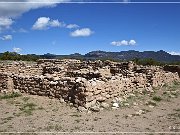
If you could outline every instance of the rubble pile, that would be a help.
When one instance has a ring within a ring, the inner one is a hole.
[[[53,98],[58,98],[62,102],[68,102],[73,104],[73,105],[81,110],[89,109],[95,111],[99,110],[100,106],[105,108],[109,106],[108,103],[115,99],[117,100],[124,95],[127,95],[135,91],[143,92],[144,91],[153,92],[153,87],[161,86],[167,83],[171,83],[175,81],[179,81],[178,71],[164,70],[164,67],[154,66],[139,66],[132,62],[123,62],[99,61],[82,61],[69,59],[59,60],[54,59],[50,60],[46,59],[43,59],[33,63],[18,62],[4,63],[0,63],[0,92],[18,91],[22,93],[27,93],[35,95],[46,96]],[[115,101],[113,106],[118,107]]]

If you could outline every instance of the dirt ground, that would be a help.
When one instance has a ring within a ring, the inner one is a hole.
[[[129,97],[129,98],[125,105],[117,109],[108,108],[103,110],[99,112],[90,112],[86,113],[78,112],[76,108],[72,107],[66,103],[61,103],[56,99],[50,99],[47,97],[43,97],[31,95],[24,94],[20,95],[19,94],[9,95],[0,95],[0,134],[11,134],[9,133],[18,134],[84,134],[140,134],[145,134],[149,135],[158,134],[180,134],[180,84],[174,84],[170,86],[165,86],[155,90],[156,91],[152,94],[145,93],[141,94],[134,93],[134,96]]]

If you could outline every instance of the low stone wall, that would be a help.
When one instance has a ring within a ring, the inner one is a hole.
[[[0,92],[4,92],[3,93],[7,91],[8,89],[8,75],[4,74],[5,73],[0,73]]]
[[[22,93],[27,93],[35,95],[46,96],[59,99],[62,101],[73,103],[77,107],[83,107],[86,109],[91,109],[104,103],[110,102],[114,99],[127,95],[135,91],[141,92],[146,91],[153,92],[153,87],[161,86],[167,83],[171,83],[175,81],[179,81],[178,72],[171,72],[163,69],[163,67],[153,66],[139,66],[131,62],[126,62],[120,63],[107,61],[103,62],[101,61],[94,61],[96,62],[86,61],[82,62],[74,60],[49,60],[40,60],[39,63],[41,64],[34,63],[30,65],[26,64],[20,66],[17,64],[12,64],[1,66],[0,71],[0,91],[19,91]],[[72,65],[77,65],[78,67],[73,67]],[[37,69],[37,73],[35,72]]]
[[[48,76],[25,76],[13,75],[12,78],[13,78],[14,88],[16,91],[20,91],[22,93],[28,93],[34,95],[47,96],[51,98],[57,98],[64,101],[68,102],[68,101],[77,105],[78,106],[83,106],[85,102],[85,97],[84,93],[85,91],[85,87],[83,83],[81,82],[75,82],[75,78],[70,78],[66,77],[62,78],[55,78]]]
[[[11,73],[9,74],[13,73],[16,74],[31,75],[42,75],[43,69],[42,71],[43,67],[42,66],[37,64],[38,63],[33,62],[29,63],[31,62],[25,63],[27,62],[22,62],[8,61],[10,62],[1,63],[0,66],[0,73]]]
[[[175,73],[177,72],[180,78],[180,66],[174,65],[167,65],[162,68],[166,71],[169,71]]]

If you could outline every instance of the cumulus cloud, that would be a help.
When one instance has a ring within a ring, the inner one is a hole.
[[[53,7],[57,5],[57,3],[66,2],[70,1],[68,0],[22,0],[0,0],[0,2],[4,2],[2,3],[0,3],[0,33],[5,30],[10,28],[10,27],[14,21],[13,20],[19,16],[23,15],[22,14],[31,10],[46,7]],[[52,25],[57,25],[57,24],[56,20]],[[20,3],[15,3],[18,2]],[[38,2],[40,3],[37,3]]]
[[[80,27],[76,24],[70,24],[65,27],[69,29],[77,28]]]
[[[22,50],[23,49],[14,47],[13,50],[14,52],[18,53],[22,51]]]
[[[70,33],[71,36],[74,37],[86,37],[92,35],[94,33],[91,29],[87,28],[81,28],[83,29],[78,29]]]
[[[70,0],[22,0],[24,1],[18,0],[0,0],[0,2],[8,2],[6,3],[1,3],[0,6],[0,16],[3,17],[7,17],[14,18],[21,15],[22,14],[29,11],[30,10],[36,9],[44,7],[52,7],[56,6],[57,3],[63,2],[67,2]],[[16,2],[25,2],[23,3],[14,3]],[[15,2],[13,3],[7,3],[9,2]],[[35,3],[35,2],[39,2],[40,3]]]
[[[40,17],[40,19],[39,17],[33,26],[32,29],[35,30],[45,30],[50,28],[51,27],[62,27],[66,25],[62,22],[57,21],[59,20],[53,20],[48,17]]]
[[[128,40],[124,40],[120,41],[114,41],[110,43],[111,45],[118,46],[128,46],[129,44],[129,46],[137,44],[136,43],[136,41],[134,40],[126,41]]]
[[[13,23],[13,20],[9,18],[4,17],[0,17],[0,33],[4,30],[9,29]]]
[[[170,53],[168,54],[175,55],[180,55],[180,52],[176,52],[172,51],[167,53]]]
[[[130,40],[129,43],[129,45],[135,45],[136,43],[136,41],[134,40]]]
[[[5,41],[8,40],[12,40],[12,35],[5,35],[2,37],[0,37],[0,39]]]

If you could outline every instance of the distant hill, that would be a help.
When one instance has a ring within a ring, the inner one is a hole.
[[[114,60],[118,60],[123,61],[137,59],[147,59],[151,58],[154,60],[161,62],[180,62],[180,55],[172,55],[162,50],[156,52],[154,51],[146,51],[142,52],[131,50],[127,51],[115,52],[97,51],[93,51],[88,53],[84,55],[82,55],[78,53],[76,53],[68,55],[57,55],[48,53],[43,55],[30,54],[26,55],[20,55],[16,53],[12,52],[10,52],[0,53],[0,59],[20,60],[35,60],[40,58],[41,59],[62,59],[66,58],[83,59],[87,60],[92,59],[90,60],[99,59],[105,60],[107,59]]]
[[[142,52],[131,50],[128,51],[114,52],[96,51],[93,51],[88,53],[84,55],[85,58],[96,59],[104,58],[105,59],[107,58],[119,60],[131,60],[136,58],[140,59],[144,59],[151,58],[157,61],[164,62],[179,62],[180,60],[180,56],[178,55],[172,55],[162,50],[156,52],[154,51],[146,51]]]

